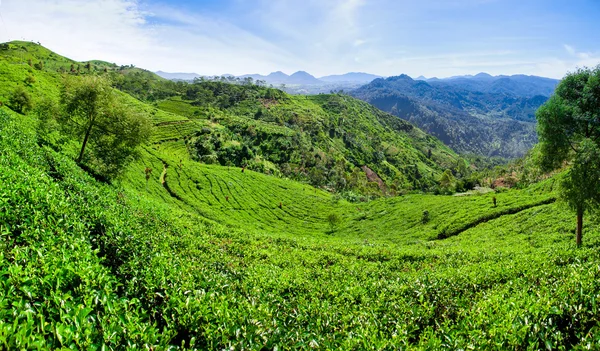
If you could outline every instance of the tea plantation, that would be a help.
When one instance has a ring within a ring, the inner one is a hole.
[[[74,162],[70,147],[41,142],[36,131],[39,122],[33,113],[22,115],[0,106],[0,344],[2,349],[171,350],[179,349],[216,350],[438,350],[535,350],[600,349],[598,298],[600,294],[600,223],[591,215],[585,224],[584,246],[575,247],[573,214],[556,198],[557,175],[524,189],[469,196],[451,196],[413,193],[363,202],[350,202],[322,188],[238,166],[200,163],[191,156],[188,136],[204,127],[219,128],[210,118],[189,118],[174,108],[157,109],[129,96],[131,104],[146,112],[156,125],[152,140],[112,183],[99,181]],[[58,96],[57,80],[49,80],[41,95]],[[282,126],[259,121],[260,127],[276,129]],[[52,77],[53,73],[33,71],[36,77]],[[433,163],[423,159],[422,164],[438,172]],[[235,116],[227,116],[229,126]]]

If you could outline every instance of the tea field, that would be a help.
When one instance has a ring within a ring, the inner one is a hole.
[[[493,207],[490,194],[467,197],[416,195],[351,204],[303,184],[232,167],[208,166],[167,156],[173,153],[149,146],[138,163],[133,164],[120,185],[113,186],[99,183],[78,168],[70,159],[35,143],[34,119],[1,110],[0,217],[1,230],[0,303],[0,344],[7,349],[326,349],[594,349],[598,347],[598,283],[600,276],[598,222],[587,221],[584,248],[575,249],[573,216],[554,200],[552,179],[529,189],[496,193],[498,207]],[[326,218],[335,212],[341,219],[332,230]],[[153,167],[152,177],[147,184],[141,166]],[[430,212],[430,222],[422,223],[422,211]]]
[[[575,217],[557,197],[558,175],[521,189],[458,196],[424,193],[418,189],[434,184],[446,168],[465,173],[468,163],[428,134],[344,95],[293,97],[266,88],[230,86],[218,83],[198,84],[193,89],[225,89],[222,95],[201,95],[186,101],[174,84],[162,82],[149,72],[95,61],[88,74],[114,74],[123,101],[153,121],[153,136],[119,177],[108,183],[93,177],[74,162],[74,139],[59,145],[39,137],[37,113],[19,114],[0,104],[0,349],[145,350],[542,350],[600,349],[600,314],[597,301],[600,295],[600,222],[595,214],[585,216],[583,247],[575,247]],[[26,91],[37,100],[59,99],[63,70],[80,76],[77,63],[31,43],[15,42],[0,51],[0,101],[7,101],[15,87],[29,81]],[[310,183],[335,168],[334,181],[353,180],[354,165],[373,159],[381,160],[374,167],[388,187],[398,186],[395,196],[369,196],[369,186],[355,186],[353,196],[342,196],[325,180],[315,188]],[[242,144],[255,147],[254,169],[239,162],[200,162],[198,151],[204,141],[222,146],[213,155],[237,156]],[[230,100],[257,91],[279,98]],[[29,60],[45,62],[42,70],[24,63]],[[322,170],[311,175],[303,167]]]

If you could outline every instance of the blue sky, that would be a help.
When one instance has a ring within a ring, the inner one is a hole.
[[[318,76],[356,71],[366,72],[388,76],[402,74],[445,77],[454,75],[473,74],[483,71],[493,74],[529,74],[561,78],[566,72],[582,66],[594,66],[600,63],[600,0],[594,0],[255,0],[215,0],[193,1],[141,0],[1,0],[0,13],[4,21],[0,26],[0,41],[19,39],[38,41],[61,54],[81,60],[96,59],[172,72],[195,72],[201,74],[222,74],[267,73],[278,70],[289,73],[302,69]]]

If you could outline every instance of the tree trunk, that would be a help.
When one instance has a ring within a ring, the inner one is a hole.
[[[86,131],[80,152],[79,157],[78,155],[77,163],[81,163],[87,143],[93,127],[93,122],[91,122],[87,130]]]
[[[578,247],[581,246],[582,241],[582,237],[583,217],[583,210],[579,210],[578,208],[577,213],[577,220],[576,239],[576,243]]]

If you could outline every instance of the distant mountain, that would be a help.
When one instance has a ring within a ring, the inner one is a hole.
[[[500,76],[496,77],[486,74],[441,79],[415,80],[405,75],[376,80],[353,91],[351,95],[370,103],[384,111],[414,123],[422,129],[435,136],[459,152],[512,158],[524,155],[537,141],[535,130],[535,112],[548,98],[558,81],[546,78],[526,76]]]
[[[458,76],[441,79],[427,79],[426,81],[431,84],[438,84],[438,86],[443,86],[450,85],[457,88],[467,90],[474,92],[497,93],[505,94],[523,97],[532,97],[540,95],[549,97],[560,80],[535,76],[520,75],[504,76],[506,75],[492,76],[486,73],[480,73],[474,76]]]
[[[160,71],[156,71],[158,72],[154,72],[154,73],[163,78],[171,80],[192,80],[198,77],[201,77],[202,75],[195,73],[172,73]]]
[[[290,76],[280,71],[276,71],[278,72],[273,72],[266,76],[258,74],[253,74],[238,76],[243,79],[249,77],[255,80],[261,80],[265,81],[269,84],[279,85],[280,84],[306,85],[323,84],[325,83],[304,71],[299,71],[295,73]]]
[[[323,82],[306,72],[302,71],[298,71],[290,76],[289,77],[286,83],[286,84],[309,85],[323,84]]]
[[[344,82],[357,83],[361,83],[365,84],[382,77],[377,75],[359,72],[353,72],[340,75],[331,75],[318,78],[320,81],[332,83],[340,83]]]
[[[278,71],[276,72],[271,73],[267,76],[264,76],[264,79],[268,81],[266,82],[285,82],[291,77],[286,74],[280,71]]]

